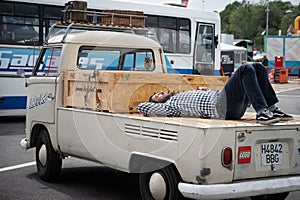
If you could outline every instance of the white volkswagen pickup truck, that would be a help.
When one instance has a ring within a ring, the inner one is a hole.
[[[179,91],[188,90],[200,86],[206,86],[215,89],[221,89],[226,81],[225,77],[211,77],[198,75],[166,74],[166,67],[164,55],[161,46],[151,39],[129,33],[114,31],[72,31],[68,30],[50,38],[41,51],[39,58],[31,76],[26,80],[29,93],[27,104],[26,137],[20,142],[25,149],[36,147],[36,162],[39,176],[46,181],[56,181],[61,170],[63,158],[70,156],[93,161],[114,169],[130,173],[139,173],[141,195],[143,199],[170,200],[189,198],[196,199],[224,199],[244,197],[258,199],[263,196],[267,199],[285,199],[289,192],[300,190],[300,119],[295,119],[266,126],[256,123],[255,117],[248,113],[240,120],[235,121],[211,119],[168,117],[146,117],[136,112],[136,105],[147,100],[152,93],[159,91]],[[40,69],[45,69],[43,74],[38,73]]]

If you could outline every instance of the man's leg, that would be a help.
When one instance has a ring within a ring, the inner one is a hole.
[[[234,73],[232,77],[227,82],[223,91],[225,90],[227,103],[226,115],[226,119],[240,119],[244,114],[250,102],[254,102],[252,97],[251,92],[252,90],[256,94],[257,92],[260,93],[258,96],[263,96],[260,90],[256,77],[256,73],[254,67],[248,64],[244,64],[239,67]],[[261,101],[263,105],[261,108],[267,107],[266,103],[263,98]],[[250,87],[250,89],[247,88]],[[252,84],[255,83],[257,84]]]
[[[274,90],[272,86],[269,81],[267,72],[264,66],[260,63],[255,63],[251,65],[255,68],[253,69],[255,69],[258,82],[259,85],[266,101],[268,106],[269,107],[278,103],[278,99]]]
[[[273,116],[274,117],[278,118],[281,120],[290,120],[294,118],[291,115],[287,114],[282,111],[276,106],[274,105],[279,101],[273,88],[269,81],[268,76],[268,75],[265,68],[262,64],[258,63],[253,63],[255,64],[252,64],[256,71],[258,82],[264,95],[266,101],[268,105],[269,110],[272,112]]]
[[[255,69],[251,64],[246,64],[239,67],[235,72],[233,76],[229,79],[224,88],[226,93],[227,105],[226,119],[240,119],[244,114],[249,104],[252,104],[255,110],[258,111],[263,109],[268,108],[268,106],[263,93],[258,82]]]

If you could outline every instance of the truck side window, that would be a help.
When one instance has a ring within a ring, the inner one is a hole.
[[[125,57],[124,61],[123,70],[138,71],[150,71],[154,70],[154,61],[153,54],[151,51],[147,50],[143,51],[139,51],[132,53],[125,54]]]
[[[147,52],[137,52],[136,57],[137,57],[136,62],[136,67],[137,65],[136,69],[138,70],[147,71],[152,71],[154,69],[153,56],[151,53]]]
[[[39,76],[41,74],[44,76],[56,76],[60,62],[61,56],[61,48],[57,47],[55,47],[51,48],[43,49],[42,54],[39,61],[38,61],[36,69],[34,70],[34,74],[36,74],[36,72]]]

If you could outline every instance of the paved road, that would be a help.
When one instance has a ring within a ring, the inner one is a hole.
[[[298,85],[298,82],[290,82],[292,83],[284,84],[273,84],[273,86],[277,94],[279,101],[279,102],[277,105],[284,111],[292,115],[296,118],[300,118],[300,82]],[[249,112],[254,112],[253,108],[251,107],[246,111]]]
[[[139,193],[138,176],[115,171],[92,162],[84,161],[74,158],[65,159],[63,163],[63,169],[60,181],[56,183],[47,183],[40,180],[36,172],[34,160],[35,149],[31,149],[27,151],[23,151],[18,143],[24,136],[25,121],[23,119],[1,120],[0,125],[0,200],[15,200],[20,199],[25,200],[40,199],[38,200],[53,199],[57,200],[76,199],[90,200],[94,199],[105,200],[137,200],[141,199]],[[28,164],[27,168],[21,164]]]
[[[140,200],[138,181],[138,176],[115,171],[95,163],[72,158],[64,159],[60,182],[55,183],[47,183],[40,180],[36,173],[35,160],[34,155],[36,149],[31,149],[27,151],[23,151],[18,143],[24,136],[25,118],[13,118],[11,119],[0,119],[0,200],[20,199],[25,200],[40,199],[38,200],[53,199],[58,200],[75,199],[94,200],[92,199],[109,200]],[[300,95],[300,85],[285,85],[285,87],[281,86],[275,86],[281,103],[279,104],[282,109],[300,118],[300,107],[299,103]],[[300,192],[294,192],[289,195],[287,200],[300,200]],[[247,200],[247,197],[242,200]]]

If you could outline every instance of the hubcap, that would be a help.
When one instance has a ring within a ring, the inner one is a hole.
[[[38,156],[39,154],[39,160],[41,164],[45,167],[47,163],[47,151],[46,146],[47,145],[43,144],[40,149],[39,152]]]
[[[153,198],[156,200],[163,200],[165,198],[166,194],[166,184],[164,179],[162,175],[158,173],[155,173],[151,175],[149,182],[149,188]]]

